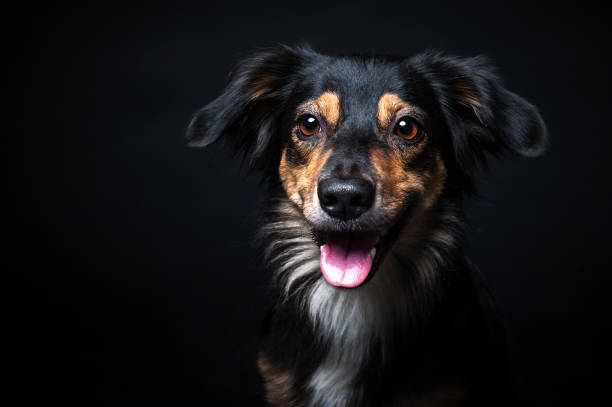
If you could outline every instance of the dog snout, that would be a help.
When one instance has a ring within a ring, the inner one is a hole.
[[[371,208],[374,200],[374,194],[375,190],[374,186],[370,181],[360,178],[340,179],[342,178],[327,178],[320,181],[318,185],[318,196],[322,209],[332,217],[345,220],[355,219]]]

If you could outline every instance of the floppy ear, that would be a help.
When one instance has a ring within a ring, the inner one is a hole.
[[[201,147],[210,145],[223,137],[229,140],[235,150],[244,152],[251,168],[265,169],[270,163],[270,157],[273,138],[277,134],[282,108],[290,93],[294,78],[308,57],[313,55],[314,51],[307,47],[295,48],[280,46],[278,48],[258,53],[241,62],[230,75],[230,82],[221,95],[197,112],[188,127],[186,134],[189,146]]]
[[[543,153],[548,143],[548,134],[544,123],[536,108],[522,97],[505,89],[485,59],[481,57],[469,58],[460,58],[448,57],[438,53],[426,53],[411,59],[412,66],[428,81],[439,102],[441,110],[452,136],[454,149],[458,163],[466,169],[472,169],[478,159],[485,161],[484,152],[498,153],[508,151],[529,157],[537,156]]]

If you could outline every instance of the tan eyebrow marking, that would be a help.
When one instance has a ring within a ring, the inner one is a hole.
[[[301,110],[312,110],[322,115],[330,126],[334,129],[336,128],[339,118],[341,110],[340,100],[338,94],[332,91],[326,91],[316,99],[306,104]]]
[[[387,127],[395,114],[401,110],[406,110],[407,113],[412,113],[419,116],[415,110],[415,108],[402,100],[398,95],[391,93],[385,93],[380,98],[378,102],[377,113],[377,117],[379,128],[383,129]]]

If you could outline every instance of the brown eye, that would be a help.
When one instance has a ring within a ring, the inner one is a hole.
[[[415,140],[418,136],[420,131],[418,124],[408,117],[404,117],[399,120],[396,125],[393,133],[401,137],[406,140]]]
[[[314,116],[310,115],[304,115],[298,119],[298,125],[300,133],[304,136],[308,137],[312,136],[317,133],[320,127],[318,120]]]

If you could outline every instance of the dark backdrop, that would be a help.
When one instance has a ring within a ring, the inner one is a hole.
[[[19,395],[25,401],[38,396],[81,405],[121,406],[146,405],[261,405],[262,393],[254,365],[256,332],[263,313],[268,272],[261,270],[258,253],[252,244],[262,190],[256,177],[246,177],[238,162],[220,145],[205,151],[185,148],[183,134],[192,113],[219,94],[234,63],[257,48],[282,43],[309,42],[322,53],[365,51],[409,56],[432,46],[458,55],[489,55],[510,88],[538,106],[549,128],[553,143],[546,156],[534,160],[511,158],[494,161],[481,182],[481,196],[470,204],[469,254],[482,269],[507,318],[521,398],[534,405],[588,404],[609,387],[609,362],[604,358],[610,341],[610,203],[610,98],[608,22],[604,12],[586,4],[461,2],[285,2],[274,5],[261,2],[111,4],[60,8],[30,5],[3,17],[12,28],[6,35],[5,63],[19,74],[4,77],[6,85],[17,85],[17,149],[5,151],[7,158],[16,158],[25,181],[19,181],[8,171],[7,185],[16,187],[17,209],[2,216],[10,242],[2,261],[24,290],[4,286],[9,295],[7,336],[13,340],[7,351],[15,358],[10,370],[14,384],[25,384]]]

